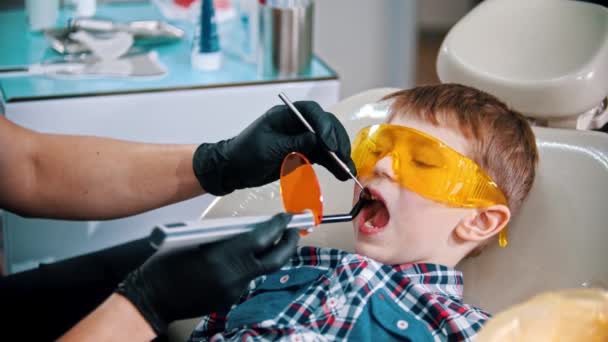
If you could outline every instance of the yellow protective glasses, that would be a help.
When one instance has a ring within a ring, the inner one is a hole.
[[[379,124],[362,129],[355,138],[352,151],[352,158],[356,166],[359,177],[367,177],[371,175],[377,162],[386,157],[391,157],[394,175],[400,185],[424,197],[453,207],[476,208],[485,207],[497,204],[507,205],[506,197],[494,181],[484,171],[477,163],[454,150],[435,138],[417,130],[402,126],[387,124]],[[499,245],[504,248],[507,244],[506,227],[499,233]]]

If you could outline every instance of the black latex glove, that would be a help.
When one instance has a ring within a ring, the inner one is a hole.
[[[193,162],[194,171],[202,187],[209,193],[220,196],[238,189],[260,186],[279,179],[280,167],[285,156],[291,152],[299,152],[305,155],[311,162],[323,165],[340,180],[344,181],[349,177],[329,155],[327,151],[335,152],[338,156],[350,169],[351,173],[356,174],[355,166],[350,156],[351,152],[350,141],[345,129],[334,115],[323,110],[315,101],[302,101],[294,103],[315,131],[316,135],[308,131],[304,125],[286,105],[275,106],[251,124],[236,137],[213,144],[202,144],[195,152]]]
[[[295,251],[299,237],[296,230],[284,230],[292,215],[278,214],[268,221],[258,224],[253,231],[222,241],[197,247],[172,251],[153,256],[140,267],[128,275],[116,291],[130,300],[159,335],[165,332],[168,324],[175,320],[195,317],[213,312],[226,310],[237,301],[251,281],[258,276],[278,270]]]

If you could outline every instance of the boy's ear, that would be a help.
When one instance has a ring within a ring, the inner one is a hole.
[[[486,240],[499,233],[506,226],[510,219],[511,214],[509,208],[504,205],[494,205],[489,207],[481,208],[474,210],[471,214],[464,217],[454,231],[458,238],[465,241],[479,242]]]

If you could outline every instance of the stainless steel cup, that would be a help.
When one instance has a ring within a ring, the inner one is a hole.
[[[312,57],[314,0],[267,0],[259,5],[258,62],[258,72],[263,76],[293,77],[309,72]]]

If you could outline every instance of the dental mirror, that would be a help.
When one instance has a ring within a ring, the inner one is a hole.
[[[281,196],[285,211],[294,214],[299,214],[308,210],[312,211],[315,221],[315,226],[324,223],[334,223],[351,221],[360,211],[367,201],[372,198],[366,187],[361,192],[358,200],[349,213],[323,216],[323,199],[320,188],[319,182],[312,166],[306,157],[299,153],[293,152],[284,159],[281,169],[280,186]]]
[[[308,159],[301,154],[296,152],[292,152],[284,158],[280,172],[280,191],[283,204],[285,211],[292,214],[299,214],[308,210],[312,211],[314,219],[315,226],[321,223],[323,212],[323,198],[321,194],[320,186],[314,170]]]

